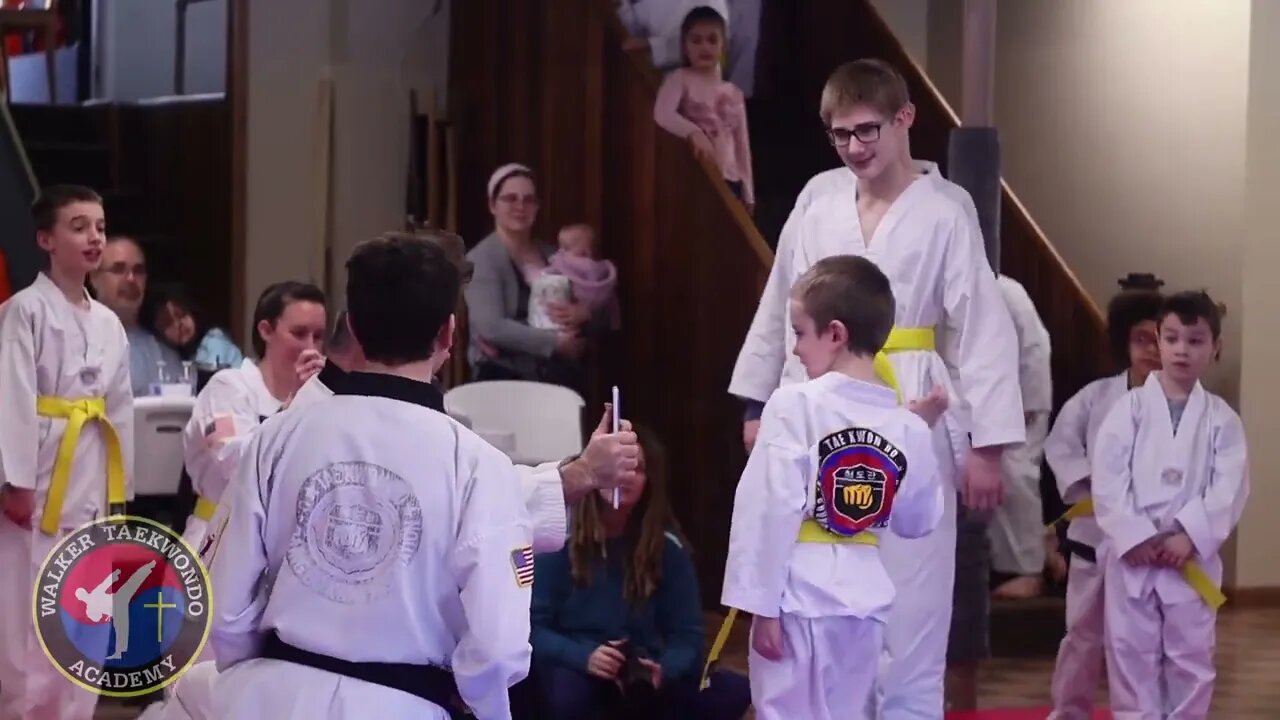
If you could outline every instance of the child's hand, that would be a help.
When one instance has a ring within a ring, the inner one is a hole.
[[[0,487],[0,510],[6,518],[23,529],[31,529],[35,506],[35,492],[31,489],[19,488],[6,484]]]
[[[622,48],[624,51],[631,52],[648,51],[650,46],[648,40],[643,38],[629,37],[623,42]]]
[[[555,348],[556,354],[566,359],[575,360],[579,359],[585,351],[585,340],[573,332],[561,331],[557,333],[556,347]]]
[[[945,390],[939,386],[935,386],[926,396],[908,402],[908,409],[925,420],[931,428],[946,410],[949,404],[949,399]]]
[[[699,130],[689,135],[688,139],[692,147],[694,155],[700,160],[713,160],[715,153],[714,148],[710,140],[705,133]]]
[[[782,659],[784,650],[780,621],[778,618],[767,618],[756,616],[753,620],[751,637],[752,649],[767,660],[778,661]]]
[[[1159,563],[1159,538],[1152,538],[1133,548],[1124,554],[1123,558],[1130,566],[1153,565]]]
[[[1172,568],[1182,568],[1194,553],[1194,546],[1189,537],[1186,533],[1179,532],[1169,536],[1157,547],[1160,563]]]

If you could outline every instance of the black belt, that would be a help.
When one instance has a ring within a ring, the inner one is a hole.
[[[262,657],[310,667],[394,689],[423,699],[445,709],[454,720],[471,717],[458,695],[453,672],[437,666],[400,663],[368,662],[353,662],[300,649],[281,640],[272,630],[265,639],[261,653]]]
[[[1064,540],[1063,547],[1069,555],[1075,555],[1093,564],[1097,564],[1096,553],[1095,548],[1083,543],[1068,538]]]

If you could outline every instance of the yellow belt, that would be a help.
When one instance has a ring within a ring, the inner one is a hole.
[[[105,400],[101,398],[68,399],[43,396],[37,399],[36,412],[41,417],[66,419],[67,425],[59,446],[51,482],[40,525],[41,531],[48,535],[56,535],[59,529],[62,509],[81,431],[87,421],[98,421],[106,446],[106,471],[108,508],[113,511],[126,502],[125,475],[123,457],[119,436],[106,415]]]
[[[936,351],[935,334],[934,328],[899,328],[895,327],[891,331],[882,350],[874,357],[874,369],[877,375],[885,384],[894,389],[900,403],[902,398],[895,372],[888,356],[893,353],[909,351]]]
[[[869,532],[860,532],[852,536],[837,535],[826,530],[811,519],[807,519],[802,523],[796,542],[818,544],[853,544],[879,546],[878,536]],[[700,688],[705,690],[708,686],[708,678],[711,667],[719,659],[739,612],[737,608],[730,608],[709,652],[702,676]]]
[[[196,503],[193,513],[196,518],[208,522],[212,520],[218,507],[218,503],[209,500],[203,497],[197,497]]]
[[[874,370],[880,380],[893,389],[901,402],[901,394],[894,369],[888,358],[889,354],[908,351],[932,351],[936,349],[934,328],[895,328],[891,330],[882,350],[874,356]],[[851,536],[840,536],[825,530],[811,519],[806,519],[801,526],[797,541],[801,543],[832,544],[858,544],[878,546],[878,537],[872,533],[861,532]],[[718,660],[738,614],[738,608],[730,608],[709,652],[700,685],[704,690],[708,684],[708,676],[711,666]]]
[[[1225,604],[1227,600],[1225,595],[1198,563],[1193,560],[1188,560],[1181,569],[1181,573],[1184,579],[1211,609],[1216,610]],[[1047,527],[1051,528],[1062,522],[1094,515],[1094,504],[1091,497],[1087,497],[1074,504],[1061,516]]]

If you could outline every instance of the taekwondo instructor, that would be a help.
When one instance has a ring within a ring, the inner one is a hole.
[[[443,720],[451,715],[455,691],[480,720],[511,718],[507,689],[527,675],[531,650],[529,608],[533,571],[530,525],[523,501],[511,493],[516,474],[508,458],[443,413],[443,397],[430,381],[451,352],[458,281],[456,269],[436,246],[414,239],[379,239],[358,246],[348,261],[349,326],[368,356],[365,370],[350,374],[335,395],[269,418],[254,432],[235,474],[229,524],[211,572],[218,596],[211,636],[220,672],[214,688],[213,716],[247,720],[327,717],[332,719],[377,717]]]
[[[629,421],[623,421],[621,431],[614,433],[607,432],[611,410],[607,405],[603,417],[580,456],[534,466],[516,466],[533,529],[533,549],[538,553],[559,551],[563,546],[568,528],[567,507],[594,490],[613,488],[633,476],[639,465],[640,449]],[[289,408],[301,407],[339,392],[349,373],[363,370],[367,361],[357,339],[346,328],[346,312],[339,312],[330,341],[325,345],[330,357],[322,359],[316,352],[304,352],[298,359],[297,370],[304,383],[290,403]],[[465,256],[465,243],[459,235],[436,229],[425,229],[412,232],[390,232],[382,234],[382,240],[403,240],[410,238],[424,240],[441,248],[458,269],[463,285],[471,278],[471,267]]]

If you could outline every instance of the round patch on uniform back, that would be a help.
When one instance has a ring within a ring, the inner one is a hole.
[[[147,694],[171,684],[194,663],[204,646],[211,626],[212,601],[208,573],[193,550],[174,531],[150,520],[131,516],[115,516],[94,521],[72,532],[54,547],[40,568],[33,595],[33,618],[38,640],[47,657],[64,676],[86,690],[112,697],[132,697]]]
[[[296,527],[286,556],[292,571],[307,588],[332,600],[346,604],[364,604],[387,594],[397,566],[407,565],[418,551],[422,532],[421,508],[410,484],[398,475],[381,466],[363,462],[342,462],[326,466],[307,478],[300,489],[296,509]]]
[[[904,454],[879,434],[863,428],[849,428],[824,437],[818,445],[820,457],[817,506],[814,519],[829,531],[842,536],[850,536],[871,527],[883,524],[889,516],[898,485],[906,473],[907,462]]]

